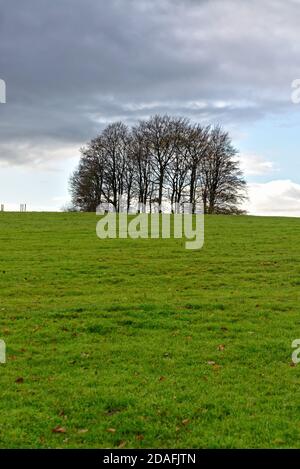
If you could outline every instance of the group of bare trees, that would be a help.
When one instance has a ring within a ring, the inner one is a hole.
[[[120,199],[126,200],[127,210],[138,203],[151,209],[154,202],[160,207],[167,201],[172,209],[187,201],[194,207],[201,201],[204,207],[205,213],[239,213],[239,204],[244,196],[245,182],[236,157],[237,153],[228,134],[219,126],[212,127],[192,124],[184,118],[156,115],[130,129],[121,121],[108,125],[99,136],[94,139],[85,147],[81,149],[81,157],[78,168],[71,177],[70,184],[73,206],[82,211],[94,211],[100,203],[107,203],[112,205],[118,212],[120,208]]]

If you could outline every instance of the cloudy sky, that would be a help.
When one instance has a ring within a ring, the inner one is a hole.
[[[37,0],[0,0],[0,78],[5,80],[7,88],[7,104],[0,104],[0,202],[12,209],[26,202],[29,210],[59,210],[68,199],[68,177],[78,162],[80,146],[96,135],[108,122],[121,119],[129,124],[156,113],[180,114],[199,122],[218,123],[230,131],[233,140],[240,152],[241,164],[249,184],[249,200],[246,208],[253,214],[300,216],[300,104],[293,104],[291,97],[291,82],[300,77],[300,0]]]

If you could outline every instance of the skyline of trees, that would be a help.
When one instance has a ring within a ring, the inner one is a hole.
[[[121,199],[126,201],[127,212],[135,206],[147,206],[151,213],[154,203],[161,208],[168,203],[172,212],[184,203],[189,202],[194,212],[197,203],[203,202],[204,213],[240,213],[239,204],[244,200],[246,184],[237,157],[238,152],[234,147],[228,133],[219,126],[192,124],[187,118],[155,115],[147,120],[140,121],[137,125],[130,128],[121,122],[110,123],[99,135],[82,148],[80,162],[70,179],[70,187],[73,207],[83,211],[95,211],[98,205],[105,203],[112,206],[118,212],[120,208]]]

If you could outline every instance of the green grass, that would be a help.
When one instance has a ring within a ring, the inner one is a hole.
[[[20,214],[0,213],[0,337],[7,343],[7,363],[0,366],[1,393],[0,406],[0,446],[10,448],[63,448],[74,447],[175,448],[298,447],[300,439],[300,367],[291,367],[292,340],[300,337],[300,219],[206,216],[205,247],[199,251],[184,250],[184,240],[100,240],[95,236],[96,216],[92,214]],[[52,433],[56,426],[62,426],[67,433]]]

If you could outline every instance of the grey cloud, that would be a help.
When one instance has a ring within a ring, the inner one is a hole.
[[[97,133],[105,123],[115,119],[122,119],[129,123],[157,112],[167,112],[186,115],[196,120],[215,121],[230,125],[241,121],[260,119],[266,115],[286,112],[290,109],[289,92],[290,82],[299,75],[300,46],[297,19],[300,5],[298,1],[260,0],[204,0],[26,0],[0,0],[0,75],[7,83],[7,104],[0,107],[0,160],[20,164],[35,164],[37,152],[22,154],[13,150],[12,142],[19,142],[19,148],[41,148],[42,157],[47,159],[47,149],[67,145],[80,145]],[[5,151],[9,144],[11,151]]]

